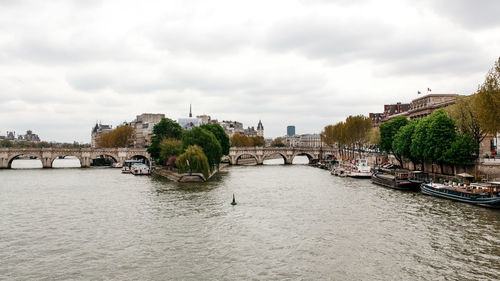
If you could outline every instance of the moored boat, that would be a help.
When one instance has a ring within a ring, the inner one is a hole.
[[[371,168],[368,164],[368,163],[367,159],[358,159],[353,163],[352,163],[348,171],[347,172],[347,176],[351,177],[360,178],[370,178],[372,174],[371,169]]]
[[[473,184],[462,186],[458,186],[446,184],[432,183],[425,183],[420,186],[421,191],[423,194],[430,195],[467,203],[487,207],[496,208],[500,208],[500,182],[492,182],[484,184]]]
[[[378,172],[373,173],[371,177],[372,183],[383,186],[395,189],[404,190],[411,190],[418,191],[419,187],[419,183],[413,182],[409,180],[409,173],[405,171],[401,172],[395,171],[394,174],[386,173],[380,171],[376,171]]]
[[[136,163],[131,166],[130,171],[133,175],[150,175],[151,173],[150,168],[143,163]]]
[[[139,160],[126,160],[124,164],[122,166],[121,172],[124,173],[131,173],[131,169],[132,165],[133,165],[137,163],[143,163]]]

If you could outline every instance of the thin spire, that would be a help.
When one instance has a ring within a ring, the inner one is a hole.
[[[192,116],[191,103],[190,106],[189,116],[191,119]]]

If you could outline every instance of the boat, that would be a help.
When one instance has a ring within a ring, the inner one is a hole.
[[[143,163],[136,163],[132,165],[130,169],[130,173],[134,175],[150,175],[151,173],[150,168],[146,165]]]
[[[349,169],[347,171],[346,175],[350,177],[361,178],[370,178],[372,174],[371,169],[371,168],[368,164],[368,163],[367,159],[358,159],[353,163],[351,164]]]
[[[336,176],[345,177],[346,175],[347,166],[344,162],[340,161],[338,161],[332,166],[331,173],[331,174]]]
[[[410,190],[419,191],[420,182],[416,182],[410,181],[410,175],[408,171],[394,171],[393,173],[389,173],[382,171],[376,171],[371,177],[372,183],[386,187],[401,190]]]
[[[139,160],[126,160],[124,164],[123,163],[121,172],[124,173],[131,173],[131,166],[137,163],[143,163]]]
[[[488,183],[473,183],[469,185],[462,185],[433,183],[425,183],[420,186],[421,191],[423,194],[430,195],[467,203],[487,207],[496,208],[500,208],[500,182],[490,182]]]
[[[116,162],[112,164],[112,167],[115,168],[122,168],[123,166],[121,163],[117,162]]]

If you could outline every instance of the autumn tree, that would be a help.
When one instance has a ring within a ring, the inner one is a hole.
[[[478,103],[478,95],[477,94],[466,97],[457,97],[455,104],[451,105],[446,108],[446,112],[451,119],[455,122],[458,134],[470,136],[476,144],[480,144],[486,136],[487,132],[483,127],[479,119],[479,112],[481,109]],[[479,150],[475,153],[478,154]]]
[[[477,92],[477,104],[479,121],[482,127],[489,133],[495,135],[500,131],[500,58],[495,63],[494,67],[489,71],[483,84],[479,88]]]
[[[127,147],[132,146],[135,132],[131,126],[125,125],[126,126],[121,126],[111,131],[101,135],[97,143],[97,147],[109,147],[107,148],[116,147]]]

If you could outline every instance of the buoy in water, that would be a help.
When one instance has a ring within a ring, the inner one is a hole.
[[[231,203],[231,205],[237,205],[237,202],[235,201],[235,197],[233,193],[233,199]]]

